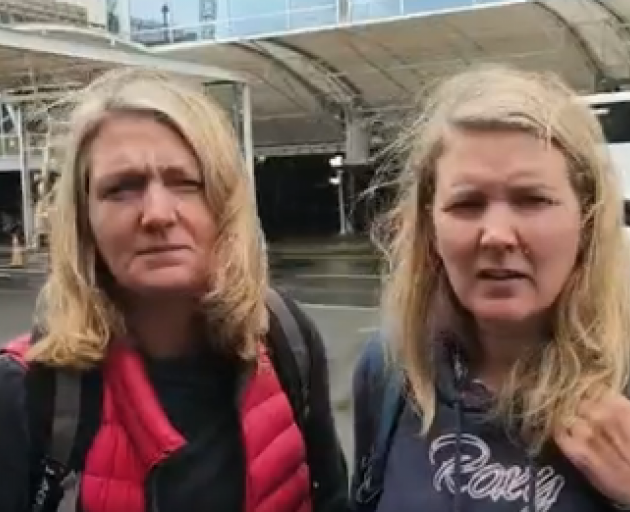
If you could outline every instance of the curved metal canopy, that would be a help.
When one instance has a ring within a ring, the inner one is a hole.
[[[251,81],[253,88],[254,133],[257,146],[272,154],[275,148],[304,144],[327,149],[344,141],[343,116],[350,110],[383,126],[396,124],[427,87],[443,76],[477,62],[510,62],[529,69],[550,70],[560,73],[571,86],[584,93],[593,92],[603,85],[620,83],[630,78],[630,1],[624,0],[531,0],[430,13],[382,21],[297,32],[271,38],[228,43],[201,41],[174,44],[155,48],[159,54],[198,63],[212,63],[244,73]]]
[[[237,72],[205,64],[174,60],[164,56],[159,56],[143,46],[122,41],[102,31],[78,27],[40,24],[29,24],[20,26],[0,26],[0,93],[5,96],[22,91],[24,101],[30,96],[25,91],[31,90],[33,94],[56,89],[67,89],[75,85],[84,85],[95,74],[114,66],[136,66],[149,67],[209,82],[221,81],[225,82],[244,83],[246,78]]]

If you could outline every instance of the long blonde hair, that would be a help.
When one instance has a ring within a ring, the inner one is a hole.
[[[103,360],[110,339],[126,333],[122,314],[97,279],[97,252],[87,217],[87,182],[90,164],[91,144],[105,119],[119,113],[149,115],[178,131],[198,158],[205,183],[205,193],[217,227],[210,291],[200,305],[218,339],[231,343],[231,350],[244,358],[255,358],[257,341],[266,331],[268,321],[263,297],[268,283],[267,263],[256,213],[252,186],[239,151],[238,142],[228,119],[220,107],[198,90],[169,76],[143,69],[123,69],[110,72],[99,78],[80,95],[70,123],[70,132],[65,153],[65,166],[57,183],[51,217],[51,235],[50,244],[51,272],[39,298],[38,321],[42,323],[43,337],[31,349],[28,358],[52,365],[88,368]]]
[[[443,149],[445,132],[451,127],[521,130],[551,142],[563,152],[569,164],[571,181],[582,206],[582,240],[578,262],[557,300],[552,342],[516,364],[500,392],[495,412],[511,426],[519,426],[536,449],[551,437],[555,427],[575,417],[577,404],[585,395],[607,389],[622,390],[628,383],[630,364],[630,265],[623,226],[621,187],[613,170],[598,121],[588,107],[554,75],[531,73],[503,66],[487,65],[465,71],[444,81],[422,105],[422,110],[396,143],[396,147],[405,151],[406,164],[398,182],[399,197],[376,233],[389,261],[390,269],[383,296],[384,317],[393,339],[393,354],[404,368],[414,405],[422,412],[424,434],[433,422],[436,409],[434,353],[430,326],[436,303],[445,299],[442,284],[446,278],[434,248],[431,209],[435,187],[436,162]]]

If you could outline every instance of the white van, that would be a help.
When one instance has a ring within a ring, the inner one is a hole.
[[[622,179],[625,200],[630,201],[630,91],[596,94],[582,97],[595,110],[603,129],[614,164]]]

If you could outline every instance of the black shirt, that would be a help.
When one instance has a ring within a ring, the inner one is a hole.
[[[174,460],[160,468],[157,490],[159,503],[164,510],[209,511],[227,512],[241,510],[244,493],[244,460],[239,423],[239,415],[235,397],[238,363],[218,355],[206,354],[204,356],[162,360],[145,359],[147,375],[170,422],[189,443]],[[179,470],[182,464],[201,469],[195,472],[183,472]]]

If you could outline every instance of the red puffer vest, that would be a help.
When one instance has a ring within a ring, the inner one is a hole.
[[[81,484],[81,497],[83,509],[87,512],[145,512],[145,480],[151,471],[187,443],[168,421],[145,374],[142,360],[135,352],[121,343],[114,343],[104,365],[102,422],[87,456]],[[244,503],[244,512],[311,512],[309,472],[306,463],[305,446],[299,429],[294,420],[293,412],[265,350],[261,347],[261,355],[257,366],[245,384],[240,401],[241,426],[246,458],[246,480]],[[11,343],[3,349],[25,365],[24,357],[29,345],[29,338],[22,338]]]

